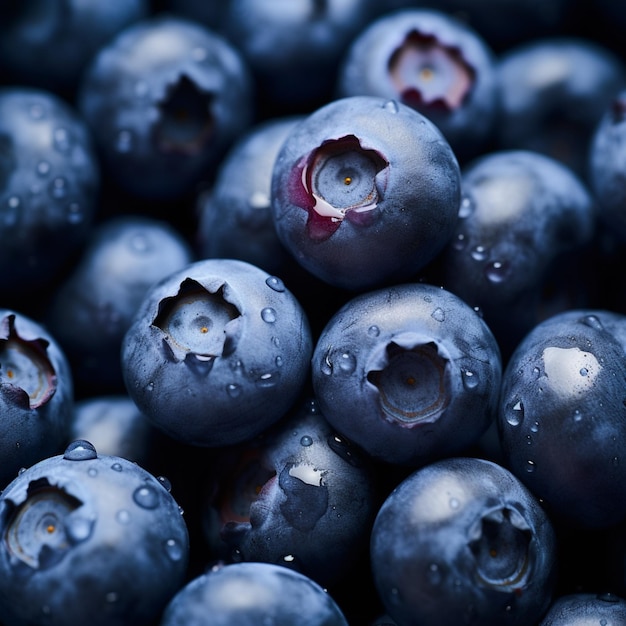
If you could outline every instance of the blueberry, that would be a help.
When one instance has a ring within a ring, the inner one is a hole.
[[[235,448],[229,447],[216,455],[207,489],[209,495],[205,515],[205,534],[216,558],[228,561],[262,561],[290,567],[310,577],[325,587],[339,583],[354,567],[360,552],[366,548],[378,501],[372,466],[357,448],[335,433],[320,411],[315,400],[310,399],[291,413],[288,418],[250,442]]]
[[[339,62],[352,40],[373,16],[377,0],[307,0],[295,3],[288,1],[230,0],[224,9],[219,29],[245,58],[255,78],[257,109],[267,117],[274,117],[283,110],[307,112],[331,99]]]
[[[283,269],[288,255],[277,236],[271,212],[271,182],[274,162],[283,142],[296,123],[301,120],[301,115],[279,118],[274,118],[254,126],[241,136],[222,161],[211,188],[199,196],[197,205],[198,223],[197,237],[199,253],[202,258],[235,258],[246,261],[273,273]]]
[[[186,266],[195,259],[191,244],[168,223],[145,216],[127,214],[104,220],[95,226],[71,272],[58,286],[46,311],[46,324],[62,346],[71,363],[75,382],[80,385],[81,393],[121,393],[124,389],[120,361],[120,350],[123,337],[147,291],[159,280]]]
[[[458,162],[450,146],[433,123],[413,109],[396,101],[370,96],[353,96],[333,101],[307,116],[289,133],[277,157],[272,177],[272,208],[278,236],[292,255],[307,271],[331,285],[347,289],[362,290],[411,276],[432,261],[451,236],[457,217],[460,198],[460,174]]]
[[[156,478],[136,464],[121,457],[99,455],[89,441],[77,440],[68,446],[64,454],[47,458],[25,470],[7,486],[0,498],[0,620],[14,626],[88,624],[110,626],[114,624],[151,624],[160,614],[168,600],[183,586],[188,559],[189,547],[187,528],[173,497]]]
[[[74,406],[74,385],[68,360],[55,338],[38,322],[14,310],[0,309],[0,457],[2,461],[0,473],[0,488],[8,484],[22,467],[28,466],[50,455],[59,453],[65,445]]]
[[[277,626],[349,626],[339,606],[323,588],[304,575],[279,565],[259,562],[245,562],[217,566],[190,581],[170,602],[159,626],[201,626],[210,622],[212,626],[258,626],[265,623]]]
[[[550,521],[537,500],[514,475],[500,465],[484,459],[450,457],[417,470],[401,482],[387,498],[377,514],[371,537],[371,562],[377,588],[391,618],[400,626],[478,624],[485,626],[508,624],[522,626],[536,623],[551,602],[556,570],[556,537]]]
[[[176,198],[192,192],[196,184],[212,170],[232,142],[249,124],[252,117],[251,78],[239,52],[219,35],[195,22],[167,14],[159,14],[132,24],[101,48],[86,70],[81,82],[78,103],[79,109],[93,131],[107,174],[124,190],[138,197],[157,199]]]
[[[43,294],[51,281],[59,278],[62,270],[86,239],[96,214],[100,187],[100,168],[88,128],[76,110],[60,98],[50,92],[30,87],[6,86],[0,89],[0,287],[5,305],[13,298],[38,291]]]
[[[548,611],[538,626],[586,626],[590,624],[598,624],[602,626],[607,626],[614,624],[626,623],[626,600],[611,593],[601,593],[597,594],[584,592],[566,594],[554,600]]]
[[[597,200],[599,217],[620,242],[626,241],[626,219],[623,208],[626,201],[626,186],[623,181],[624,177],[624,138],[626,134],[626,90],[621,90],[606,108],[595,128],[592,135],[588,156],[588,172],[591,190]]]
[[[601,43],[582,38],[561,36],[535,39],[508,50],[501,55],[496,66],[500,111],[497,129],[497,144],[504,149],[524,149],[540,152],[563,162],[585,180],[587,173],[587,155],[593,130],[615,96],[626,84],[626,66],[623,59]]]
[[[96,0],[86,3],[79,0],[54,0],[43,2],[36,0],[25,0],[18,3],[4,3],[0,10],[0,63],[10,74],[15,82],[52,90],[71,97],[91,57],[118,32],[135,21],[147,17],[149,10],[149,0]]]
[[[377,459],[394,464],[421,465],[440,457],[456,453],[475,443],[492,421],[496,413],[501,381],[501,363],[498,343],[482,318],[465,302],[450,292],[426,283],[410,283],[362,293],[346,303],[329,321],[315,345],[312,363],[312,382],[322,413],[338,431]]]
[[[383,14],[359,34],[344,57],[337,83],[338,96],[366,95],[392,98],[416,109],[433,121],[443,133],[461,161],[483,149],[491,137],[497,113],[495,74],[495,57],[479,33],[460,20],[442,11],[424,8],[412,8]]]
[[[124,338],[122,346],[122,370],[128,393],[151,421],[174,439],[194,445],[214,447],[238,443],[254,436],[286,414],[300,393],[309,375],[309,364],[312,351],[312,336],[305,312],[281,279],[246,262],[234,259],[208,259],[193,263],[167,277],[147,292]]]
[[[504,372],[497,420],[505,463],[544,503],[549,512],[569,525],[584,528],[606,528],[626,519],[626,466],[623,461],[626,450],[626,362],[624,358],[626,346],[626,315],[603,310],[582,309],[560,312],[536,325],[519,344],[510,359]]]
[[[469,163],[462,172],[463,197],[455,233],[439,259],[442,284],[474,307],[479,307],[498,340],[504,354],[508,355],[521,339],[539,320],[547,307],[547,286],[557,263],[566,257],[571,268],[571,256],[582,256],[591,244],[596,224],[596,209],[594,200],[586,184],[564,163],[541,153],[523,150],[501,150],[485,154]],[[559,272],[558,294],[565,294],[564,272]]]

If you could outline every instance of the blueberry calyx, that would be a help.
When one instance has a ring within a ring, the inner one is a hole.
[[[153,129],[153,139],[160,152],[193,156],[201,153],[203,149],[211,140],[215,132],[215,121],[211,112],[211,106],[213,99],[213,95],[199,89],[195,83],[187,76],[183,74],[172,84],[167,87],[165,97],[158,103],[159,117]]]
[[[468,545],[475,559],[477,580],[483,584],[494,589],[508,592],[512,589],[520,589],[524,587],[530,573],[530,544],[532,540],[532,533],[526,521],[520,513],[511,507],[503,506],[490,511],[480,518],[470,532],[472,539]]]
[[[158,312],[152,325],[164,333],[164,343],[169,349],[171,356],[177,361],[184,361],[189,365],[197,365],[197,360],[209,364],[217,357],[229,355],[235,350],[241,316],[239,309],[225,297],[226,284],[222,283],[214,290],[208,289],[195,280],[187,278],[181,284],[177,295],[165,298],[159,303]]]
[[[57,386],[57,378],[55,370],[47,354],[49,342],[44,338],[26,339],[20,336],[15,326],[15,314],[11,314],[4,317],[0,323],[0,386],[9,392],[6,397],[13,399],[16,405],[21,405],[25,408],[35,409],[46,404],[55,393]]]
[[[445,410],[450,401],[448,359],[439,352],[436,342],[422,340],[413,333],[404,333],[397,336],[385,346],[383,351],[378,353],[368,368],[367,381],[378,389],[381,408],[387,419],[408,428],[423,423],[431,423],[437,420]]]
[[[393,53],[389,59],[388,66],[390,76],[404,103],[415,108],[425,107],[450,111],[459,108],[470,92],[475,79],[475,70],[466,62],[459,48],[445,45],[433,35],[411,30],[406,36],[403,42]]]
[[[52,485],[46,477],[29,482],[24,499],[20,502],[7,501],[9,505],[5,511],[8,518],[4,539],[7,550],[12,558],[30,568],[28,571],[48,568],[61,560],[66,552],[80,537],[74,538],[68,530],[66,521],[69,515],[82,506],[82,502],[59,486]]]
[[[326,140],[301,161],[295,172],[299,177],[302,190],[300,206],[308,211],[307,232],[312,239],[323,240],[331,236],[339,227],[344,218],[355,224],[368,225],[374,221],[376,215],[373,211],[382,199],[386,187],[388,162],[378,151],[364,147],[359,139],[352,134],[336,139]]]

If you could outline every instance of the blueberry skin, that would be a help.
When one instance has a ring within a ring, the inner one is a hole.
[[[432,261],[451,237],[457,218],[460,196],[460,169],[452,149],[435,125],[417,111],[396,101],[370,96],[353,96],[332,101],[309,115],[293,129],[283,144],[275,163],[272,180],[272,210],[279,239],[302,267],[321,280],[331,285],[350,290],[364,290],[409,277]]]
[[[235,449],[229,447],[215,458],[207,488],[208,496],[204,517],[205,536],[216,558],[227,562],[260,561],[286,566],[310,577],[326,588],[340,582],[353,568],[359,554],[368,547],[369,533],[379,503],[372,465],[358,449],[336,433],[321,413],[314,399],[310,399],[277,425],[250,442]]]
[[[497,411],[502,368],[498,344],[486,323],[471,307],[451,292],[425,283],[413,283],[393,286],[358,295],[340,308],[327,324],[316,343],[312,360],[312,384],[320,407],[327,420],[342,434],[365,450],[370,456],[388,463],[415,466],[458,452],[475,443],[492,421]]]
[[[51,92],[24,86],[6,86],[0,89],[0,224],[0,288],[4,294],[4,303],[17,295],[46,289],[51,281],[57,278],[65,264],[85,241],[97,212],[100,187],[100,168],[88,127],[75,109]],[[10,306],[20,306],[17,301]]]
[[[624,213],[626,202],[626,186],[623,181],[626,164],[626,152],[623,141],[626,136],[626,90],[621,90],[606,108],[593,133],[588,155],[589,184],[598,205],[598,216],[620,242],[626,240],[626,217]]]
[[[189,242],[168,223],[145,216],[128,214],[104,220],[94,227],[75,266],[56,290],[46,311],[46,325],[61,344],[72,366],[77,389],[81,394],[118,393],[124,390],[120,359],[120,351],[122,340],[132,321],[135,313],[149,289],[158,281],[185,267],[195,259],[195,254]]]
[[[538,626],[586,626],[593,623],[608,626],[612,624],[626,624],[626,600],[611,593],[598,594],[583,592],[569,594],[556,598]]]
[[[36,86],[72,96],[84,70],[94,54],[121,30],[137,20],[147,17],[149,13],[149,0],[98,0],[87,2],[79,0],[53,0],[42,3],[37,0],[26,0],[19,3],[4,3],[0,10],[0,59],[16,83]]]
[[[556,565],[556,535],[549,519],[534,496],[507,470],[498,464],[484,459],[450,457],[417,470],[398,485],[381,506],[374,524],[371,539],[371,562],[375,583],[389,615],[400,626],[479,624],[483,626],[526,625],[536,623],[548,607],[554,588]]]
[[[43,325],[19,312],[7,309],[0,309],[0,459],[0,489],[8,484],[17,474],[20,469],[63,450],[66,443],[74,405],[74,386],[70,365],[60,345]]]
[[[88,441],[78,440],[68,446],[64,454],[48,458],[30,467],[13,480],[0,497],[0,619],[13,626],[88,624],[111,626],[153,623],[169,600],[183,586],[189,554],[189,543],[187,529],[176,501],[158,479],[136,464],[120,457],[99,454]]]
[[[258,626],[265,623],[277,626],[349,626],[339,606],[327,592],[310,578],[283,566],[259,562],[243,562],[216,566],[192,580],[171,600],[163,616],[160,626]]]
[[[297,300],[280,279],[246,262],[234,259],[209,259],[195,262],[166,278],[149,290],[123,340],[121,353],[123,377],[129,394],[150,420],[172,438],[192,445],[214,447],[239,443],[258,434],[285,415],[297,398],[309,376],[312,338],[307,316]]]
[[[595,201],[586,184],[564,163],[542,153],[524,150],[501,150],[485,154],[466,165],[462,172],[462,199],[455,233],[440,256],[441,284],[473,306],[479,307],[507,355],[540,319],[547,305],[545,288],[558,261],[589,246],[595,233],[597,214]],[[566,272],[559,272],[560,286],[566,283]]]
[[[537,151],[562,161],[584,180],[587,175],[587,158],[591,137],[596,126],[612,100],[626,85],[626,67],[622,58],[600,43],[576,37],[557,36],[535,39],[508,50],[499,57],[496,67],[500,111],[495,143],[502,149],[523,149]]]
[[[257,107],[262,116],[272,117],[287,111],[309,112],[331,99],[339,63],[351,42],[373,17],[377,0],[336,0],[293,2],[273,2],[253,0],[229,0],[220,21],[220,31],[243,55],[255,78]]]
[[[196,236],[200,258],[236,258],[253,264],[271,273],[281,272],[289,256],[277,236],[271,210],[271,182],[274,163],[282,144],[292,129],[303,116],[289,116],[269,119],[248,129],[231,148],[222,161],[211,188],[199,196],[197,204],[198,227]]]
[[[342,62],[337,82],[337,93],[339,97],[366,95],[396,99],[414,108],[434,122],[446,137],[461,162],[475,155],[486,146],[492,134],[497,113],[495,56],[479,33],[450,14],[438,10],[423,8],[412,8],[383,14],[365,28],[352,43]]]
[[[198,182],[209,175],[232,142],[250,123],[252,117],[251,76],[238,51],[221,36],[198,23],[165,13],[142,20],[124,29],[98,53],[85,71],[79,90],[78,107],[94,134],[106,171],[119,187],[132,195],[145,199],[173,199],[192,192]]]
[[[591,309],[575,309],[553,315],[533,328],[514,351],[503,374],[502,389],[497,421],[504,462],[544,503],[550,514],[577,528],[602,529],[620,522],[626,518],[626,470],[622,461],[626,452],[626,428],[624,400],[626,396],[626,368],[624,356],[626,343],[626,316],[610,311]]]

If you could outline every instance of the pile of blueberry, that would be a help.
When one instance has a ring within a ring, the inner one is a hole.
[[[0,626],[569,626],[626,624],[626,278],[626,47],[626,5],[610,0],[243,0],[26,0],[0,5]]]

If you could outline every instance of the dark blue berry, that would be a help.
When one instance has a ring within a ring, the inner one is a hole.
[[[451,236],[457,217],[460,198],[460,173],[458,163],[450,146],[433,123],[413,109],[396,101],[372,96],[354,96],[336,100],[322,107],[304,119],[290,132],[277,157],[272,180],[272,208],[278,236],[295,259],[312,274],[329,284],[347,289],[362,290],[411,276],[432,261]]]

